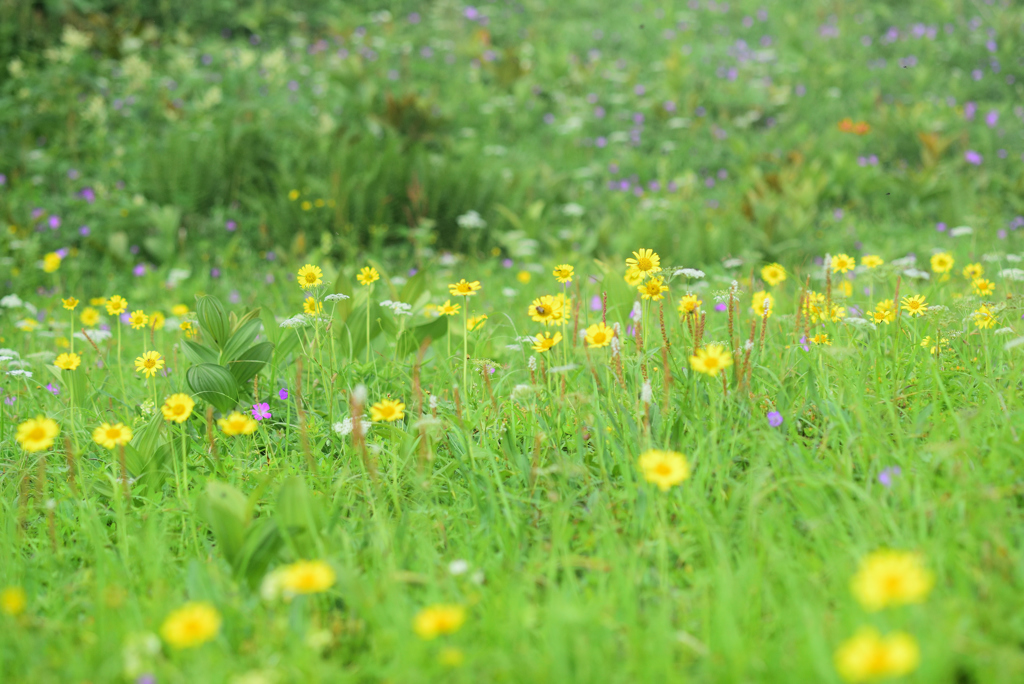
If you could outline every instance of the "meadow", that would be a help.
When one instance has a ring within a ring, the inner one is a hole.
[[[0,681],[277,684],[288,682],[878,682],[977,684],[1024,681],[1024,449],[1024,172],[1024,7],[1005,0],[608,3],[315,2],[0,2]]]

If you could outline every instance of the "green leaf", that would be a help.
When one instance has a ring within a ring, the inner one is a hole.
[[[274,350],[274,365],[280,369],[290,354],[300,347],[300,339],[298,329],[281,329],[279,338]]]
[[[426,271],[421,270],[406,282],[401,291],[399,297],[400,301],[411,305],[415,303],[426,288]]]
[[[270,359],[274,350],[274,345],[269,342],[261,342],[250,347],[240,354],[239,358],[228,363],[228,370],[239,386],[243,386],[257,374],[260,370]]]
[[[188,340],[181,341],[181,349],[183,354],[189,362],[194,364],[211,363],[216,364],[218,360],[218,355],[216,351],[198,343]]]
[[[251,321],[260,319],[260,315],[261,309],[258,307],[249,311],[236,321],[232,327],[232,334],[236,333],[240,327]]]
[[[199,325],[204,334],[209,336],[211,340],[218,348],[222,349],[229,335],[230,329],[228,317],[222,304],[217,298],[211,295],[205,295],[197,299],[196,311]]]
[[[447,316],[442,316],[426,324],[404,330],[396,343],[396,355],[401,358],[416,352],[428,337],[433,341],[443,338],[447,334],[448,326]]]
[[[283,483],[278,495],[275,518],[281,531],[300,552],[313,552],[313,548],[304,548],[307,542],[303,538],[307,533],[312,538],[316,537],[322,521],[318,507],[302,476],[291,476]]]
[[[218,547],[232,566],[237,572],[242,558],[242,550],[246,535],[246,528],[249,522],[246,510],[247,501],[245,496],[233,486],[214,480],[207,482],[206,488],[197,501],[197,508],[212,530]]]
[[[148,422],[140,429],[135,432],[130,443],[144,456],[149,457],[156,449],[159,441],[160,431],[164,421],[160,412],[155,412]]]
[[[345,325],[337,326],[339,340],[341,344],[341,350],[343,354],[349,353],[348,347],[349,333],[351,333],[351,353],[354,358],[363,352],[366,346],[366,304],[364,303],[352,312]],[[371,310],[370,331],[371,346],[373,341],[381,332],[381,326],[375,322],[375,317]]]
[[[272,311],[265,307],[261,309],[260,317],[263,323],[263,332],[269,341],[277,345],[279,339],[281,335],[281,329],[278,324]]]
[[[277,555],[285,542],[275,521],[271,519],[259,519],[251,526],[247,533],[240,553],[238,566],[236,570],[239,576],[244,578],[251,588],[255,588],[266,573],[268,567]]]
[[[236,406],[238,398],[238,385],[233,375],[226,369],[216,364],[204,363],[189,368],[186,374],[187,383],[197,397],[212,404],[222,412],[227,412]]]
[[[251,346],[259,332],[262,322],[258,319],[250,319],[238,326],[222,348],[221,359],[227,366],[232,361],[238,359],[241,353],[246,349]]]

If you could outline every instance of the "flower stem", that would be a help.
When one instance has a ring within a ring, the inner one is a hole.
[[[469,332],[468,327],[468,297],[464,297],[464,307],[463,311],[464,315],[464,350],[463,359],[464,363],[463,376],[463,386],[467,394],[467,401],[468,399],[468,336]]]

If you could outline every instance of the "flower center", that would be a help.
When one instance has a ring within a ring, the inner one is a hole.
[[[704,360],[704,364],[707,369],[714,369],[718,367],[718,359],[715,357],[706,357]]]
[[[646,257],[641,257],[637,262],[637,266],[638,270],[642,271],[646,271],[650,270],[653,266],[652,260]]]
[[[41,427],[36,427],[29,433],[28,438],[30,440],[37,441],[41,440],[45,438],[45,430]]]
[[[108,429],[106,434],[108,439],[115,441],[120,438],[120,430],[115,428],[110,428],[112,429]]]
[[[660,463],[654,469],[655,473],[661,476],[667,476],[671,474],[671,467],[666,463]]]
[[[599,344],[604,342],[606,337],[605,333],[602,331],[598,331],[593,337],[595,344]]]
[[[153,368],[155,364],[155,360],[151,359],[145,359],[144,364],[145,368],[150,369],[148,368]]]
[[[185,406],[181,404],[177,404],[171,408],[171,412],[175,415],[181,415],[184,411]]]
[[[543,305],[538,305],[535,309],[537,314],[540,316],[548,316],[550,313],[547,307]]]

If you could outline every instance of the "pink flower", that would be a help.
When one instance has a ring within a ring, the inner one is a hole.
[[[268,403],[259,403],[253,405],[252,412],[254,419],[258,421],[272,417]]]

